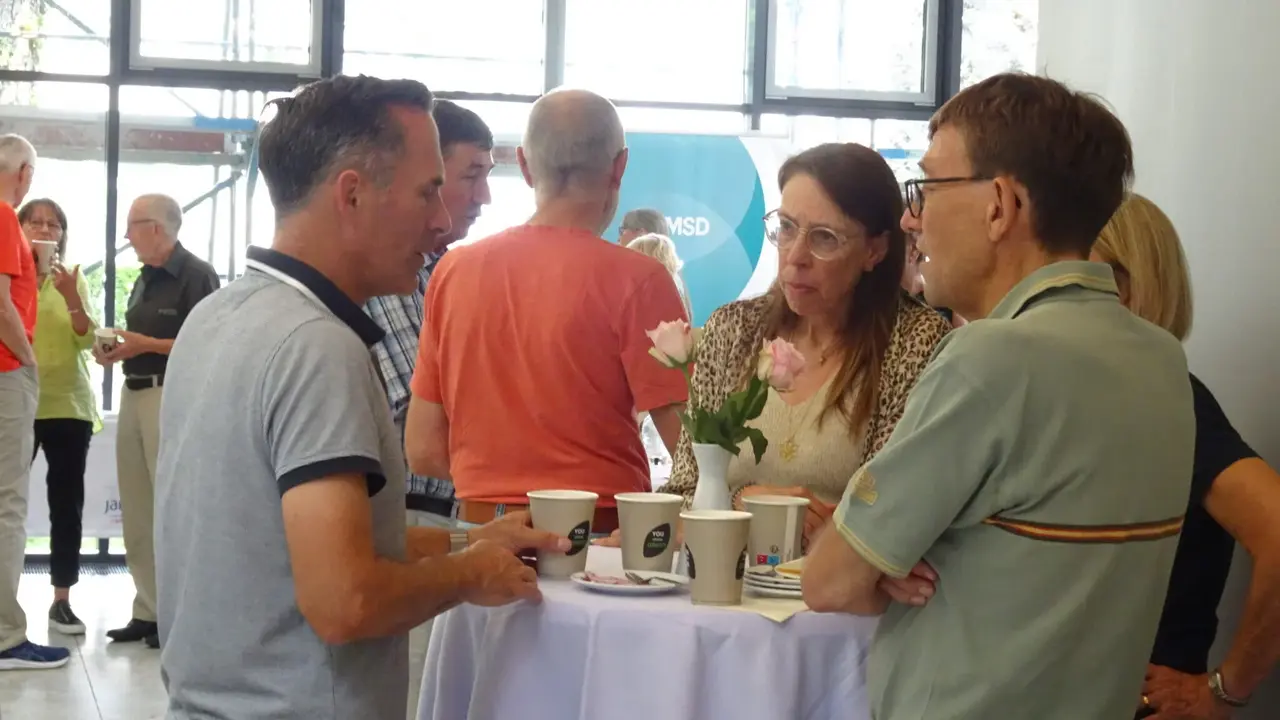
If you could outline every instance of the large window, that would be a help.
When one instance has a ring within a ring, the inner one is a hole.
[[[886,160],[900,182],[920,176],[918,162],[927,148],[927,122],[885,119],[875,120],[860,118],[839,118],[819,116],[797,116],[765,115],[762,119],[761,132],[767,136],[780,137],[788,140],[795,153],[822,143],[849,142],[861,144],[877,150]]]
[[[565,41],[565,82],[571,85],[593,88],[617,99],[741,104],[746,99],[748,14],[752,4],[746,0],[658,0],[567,0],[567,23]]]
[[[537,0],[413,0],[349,0],[345,12],[343,72],[350,74],[362,73],[387,77],[409,77],[422,81],[431,89],[487,93],[540,94],[544,87],[543,63],[545,40],[542,3]]]

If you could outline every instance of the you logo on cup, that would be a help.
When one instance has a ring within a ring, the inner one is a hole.
[[[587,549],[598,495],[592,492],[572,490],[539,490],[528,492],[529,508],[533,527],[569,538],[571,542],[570,551],[564,552],[538,550],[538,574],[545,577],[563,579],[586,569]]]
[[[615,499],[617,503],[623,566],[625,570],[671,572],[675,546],[674,529],[677,525],[684,498],[675,494],[638,492],[616,494]]]

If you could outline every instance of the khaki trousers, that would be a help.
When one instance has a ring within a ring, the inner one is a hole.
[[[38,378],[34,367],[0,373],[0,651],[8,650],[26,641],[26,616],[19,603],[17,595],[25,558],[27,501],[29,482],[29,472],[34,446],[34,423],[38,401]]]
[[[116,461],[127,566],[135,584],[136,591],[131,618],[152,622],[157,621],[154,539],[155,470],[158,451],[159,420],[162,388],[132,390],[125,388],[122,393],[117,430]]]

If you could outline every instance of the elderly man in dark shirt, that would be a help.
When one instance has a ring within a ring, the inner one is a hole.
[[[113,350],[104,353],[95,347],[95,357],[102,366],[123,362],[124,382],[117,431],[117,468],[127,562],[136,587],[131,619],[126,626],[106,633],[115,642],[145,641],[153,648],[159,647],[156,607],[156,590],[153,536],[154,476],[158,447],[160,401],[169,353],[178,332],[194,305],[218,288],[221,280],[213,267],[184,248],[177,238],[182,222],[182,209],[173,198],[159,193],[137,197],[128,213],[126,234],[144,267],[130,294],[126,318],[127,330],[116,329],[120,341]]]

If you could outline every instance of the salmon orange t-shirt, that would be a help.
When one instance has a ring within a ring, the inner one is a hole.
[[[687,401],[687,385],[681,372],[663,367],[647,353],[652,344],[645,333],[661,322],[688,318],[670,273],[655,260],[581,230],[538,226],[521,226],[447,253],[434,271],[426,295],[418,359],[411,387],[415,397],[443,405],[448,418],[451,473],[459,499],[499,503],[527,503],[525,492],[537,489],[574,489],[598,492],[600,506],[613,506],[615,493],[650,490],[649,464],[636,421],[636,413]]]
[[[37,288],[36,267],[31,247],[24,234],[14,208],[6,203],[0,201],[0,274],[10,276],[10,296],[25,330],[28,342],[32,341],[37,314]],[[19,369],[22,365],[10,348],[0,342],[0,372],[7,372]]]

